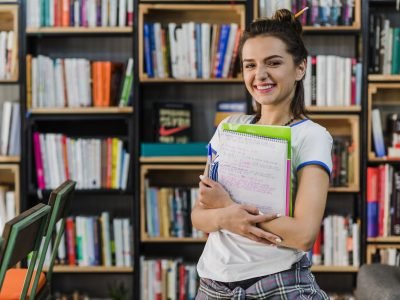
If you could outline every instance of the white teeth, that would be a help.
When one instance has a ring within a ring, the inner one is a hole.
[[[257,89],[261,90],[265,90],[274,87],[271,85],[266,85],[264,86],[257,86]]]

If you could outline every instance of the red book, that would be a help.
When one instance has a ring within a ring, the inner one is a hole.
[[[180,263],[179,268],[179,300],[185,300],[186,298],[186,277],[186,270],[184,265]]]
[[[313,246],[312,253],[312,261],[314,265],[320,265],[322,264],[321,257],[321,252],[322,234],[322,230],[320,230],[316,239]]]
[[[75,229],[73,217],[68,217],[66,220],[66,231],[65,229],[66,236],[67,252],[69,265],[76,265],[76,260],[75,241]]]
[[[67,137],[64,135],[63,134],[61,140],[62,144],[62,148],[65,170],[65,177],[66,179],[70,179],[69,174],[69,168],[68,164],[69,164],[67,152],[67,147],[66,143],[67,141]]]
[[[154,290],[155,300],[161,300],[162,298],[161,289],[162,281],[161,283],[162,272],[161,261],[160,259],[155,261],[155,274],[156,280],[154,286],[155,292]]]
[[[377,202],[378,200],[378,168],[374,167],[368,167],[367,170],[367,202]]]

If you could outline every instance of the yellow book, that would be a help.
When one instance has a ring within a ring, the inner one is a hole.
[[[112,161],[111,180],[112,183],[111,188],[113,189],[117,189],[118,187],[117,176],[117,172],[118,147],[118,139],[116,138],[112,138]]]

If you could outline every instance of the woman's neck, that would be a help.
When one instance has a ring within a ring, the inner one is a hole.
[[[283,125],[287,123],[291,120],[292,120],[293,116],[289,110],[290,109],[284,110],[282,108],[272,107],[267,105],[263,105],[261,109],[261,116],[257,123],[257,124],[264,125]]]

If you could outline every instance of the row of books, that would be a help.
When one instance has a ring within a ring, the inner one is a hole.
[[[296,1],[288,0],[259,0],[260,17],[271,17],[277,9],[285,8],[293,12],[299,11],[305,7],[309,6],[309,9],[302,14],[299,19],[302,25],[319,26],[353,25],[352,24],[354,17],[354,0],[335,0],[331,1],[315,0],[300,0]]]
[[[185,263],[180,259],[149,259],[142,256],[140,259],[141,267],[140,266],[141,274],[141,295],[140,299],[144,300],[163,299],[177,300],[180,299],[195,299],[197,292],[199,279],[197,273],[195,265]]]
[[[400,27],[391,28],[390,19],[386,19],[384,15],[376,14],[371,14],[369,17],[369,60],[368,67],[369,65],[368,73],[387,74],[400,74]]]
[[[349,183],[354,181],[354,162],[353,158],[354,154],[353,148],[354,149],[350,136],[334,136],[333,140],[332,157],[332,173],[330,179],[330,185],[334,187],[344,187],[349,185]]]
[[[37,183],[39,189],[53,189],[66,180],[71,179],[77,181],[77,189],[126,189],[129,171],[130,155],[124,148],[123,141],[117,138],[110,137],[101,139],[92,139],[74,138],[68,137],[62,134],[56,134],[50,133],[46,134],[35,132],[33,135],[33,146],[36,169]]]
[[[1,125],[0,148],[0,155],[9,156],[20,156],[21,147],[20,128],[21,130],[20,109],[20,104],[17,102],[5,101],[3,105],[1,120]]]
[[[400,171],[394,169],[394,167],[388,164],[384,164],[374,167],[367,167],[367,237],[373,237],[400,236]]]
[[[201,78],[205,79],[212,78],[231,78],[236,76],[236,66],[240,36],[242,31],[235,23],[222,25],[205,23],[197,23],[191,22],[178,25],[175,23],[162,24],[158,23],[144,23],[144,41],[145,71],[148,77],[164,78],[168,77],[177,78]]]
[[[92,106],[99,107],[122,106],[128,106],[132,89],[133,73],[133,58],[129,59],[124,72],[124,63],[107,61],[91,61],[82,58],[54,59],[41,55],[34,57],[27,55],[27,104],[28,108],[59,107],[88,107]]]
[[[56,263],[60,265],[81,266],[103,266],[108,267],[112,266],[123,267],[131,267],[133,264],[132,254],[133,250],[133,244],[132,229],[129,218],[111,218],[109,212],[102,212],[100,216],[80,216],[68,217],[66,220],[66,225],[64,234],[57,252],[57,259]]]
[[[380,248],[376,249],[375,253],[373,253],[371,259],[373,264],[374,263],[378,263],[390,265],[395,266],[400,266],[400,249],[396,248],[392,248],[388,247],[390,248]]]
[[[14,36],[14,31],[0,31],[0,80],[9,79],[13,76],[16,70],[17,53]]]
[[[304,80],[305,100],[306,106],[316,105],[319,106],[342,106],[361,105],[362,69],[362,63],[357,63],[356,58],[342,57],[331,55],[318,55],[307,57],[307,66],[306,75]]]
[[[26,14],[27,22],[27,26],[35,28],[42,27],[66,27],[70,26],[81,27],[116,27],[133,26],[134,0],[28,0]]]
[[[204,233],[192,227],[191,218],[191,210],[194,205],[197,198],[198,188],[182,188],[150,187],[147,180],[145,192],[146,198],[145,212],[146,210],[146,231],[149,237],[162,237],[166,238],[171,237],[187,237],[200,238],[204,237]]]
[[[3,232],[4,226],[5,223],[10,220],[16,216],[15,194],[15,191],[9,189],[9,187],[4,185],[0,185],[0,232]]]
[[[309,254],[314,265],[337,266],[359,266],[360,262],[360,227],[358,223],[354,223],[349,216],[345,217],[337,215],[333,215],[326,217],[323,221],[323,225],[320,231],[312,249]]]

